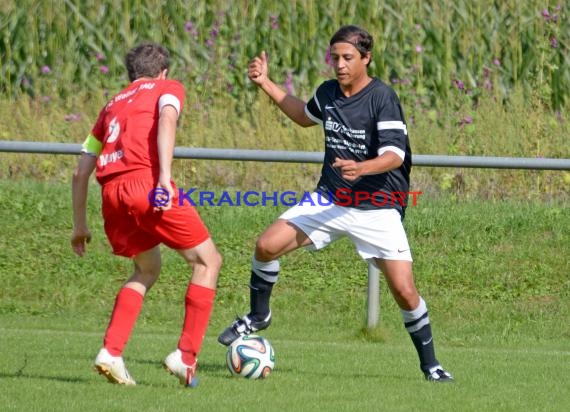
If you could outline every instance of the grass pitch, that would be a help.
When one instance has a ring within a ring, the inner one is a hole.
[[[570,328],[565,320],[570,316],[569,246],[570,242],[570,211],[566,204],[459,201],[446,198],[421,199],[416,208],[410,208],[405,222],[414,252],[417,286],[428,303],[439,360],[454,373],[457,381],[454,385],[427,384],[419,371],[415,352],[396,307],[381,281],[381,320],[378,328],[365,331],[366,263],[360,262],[351,244],[343,240],[318,253],[299,251],[282,258],[282,275],[273,295],[274,324],[262,334],[271,340],[276,352],[276,368],[266,381],[254,381],[232,378],[225,365],[225,348],[216,343],[216,335],[238,314],[243,314],[248,306],[249,261],[255,238],[279,213],[278,208],[203,207],[200,211],[225,259],[211,323],[200,358],[200,386],[194,390],[185,389],[161,368],[162,359],[175,347],[182,319],[182,300],[189,273],[177,255],[165,249],[162,277],[150,292],[124,357],[139,386],[132,388],[114,386],[92,371],[92,362],[98,350],[117,289],[132,270],[129,261],[111,256],[101,227],[98,188],[93,186],[90,198],[90,221],[94,238],[84,259],[75,258],[68,244],[71,226],[69,184],[26,181],[0,181],[0,278],[0,403],[2,410],[66,411],[197,410],[236,411],[357,411],[461,410],[466,411],[565,410],[570,393],[569,363]]]

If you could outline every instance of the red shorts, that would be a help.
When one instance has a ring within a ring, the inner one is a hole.
[[[188,249],[199,245],[209,238],[209,233],[195,208],[186,202],[178,203],[178,191],[176,187],[171,209],[166,211],[154,211],[154,206],[149,199],[149,194],[156,186],[155,180],[149,176],[129,174],[128,176],[120,176],[104,184],[102,188],[102,210],[105,232],[112,247],[114,254],[127,257],[133,257],[162,243],[173,249]]]

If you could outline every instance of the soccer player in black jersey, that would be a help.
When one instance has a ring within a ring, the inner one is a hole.
[[[412,158],[404,115],[398,97],[392,88],[367,73],[374,40],[368,32],[356,26],[342,26],[330,39],[330,54],[336,77],[321,84],[307,103],[285,92],[268,77],[267,57],[265,51],[251,61],[248,67],[248,77],[268,95],[291,120],[303,127],[322,125],[325,137],[325,155],[321,176],[310,202],[305,201],[289,209],[264,231],[257,241],[252,263],[250,286],[250,313],[235,321],[219,335],[218,341],[227,346],[240,336],[267,328],[272,320],[269,302],[272,289],[278,278],[279,268],[279,257],[301,247],[321,249],[340,237],[349,236],[362,258],[375,264],[383,273],[390,290],[401,311],[405,327],[410,335],[419,357],[421,370],[427,380],[437,382],[453,382],[451,374],[444,370],[436,358],[426,303],[418,293],[413,278],[411,252],[402,222],[406,206]]]

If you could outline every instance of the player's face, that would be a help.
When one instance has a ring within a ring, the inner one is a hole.
[[[370,60],[370,54],[362,57],[360,53],[351,43],[339,42],[331,45],[331,59],[336,75],[338,81],[341,87],[350,87],[356,84],[364,78],[367,78],[367,65]]]

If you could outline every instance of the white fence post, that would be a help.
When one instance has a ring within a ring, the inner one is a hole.
[[[380,272],[373,263],[368,262],[368,282],[367,305],[367,327],[370,328],[377,326],[379,320],[380,304]]]

